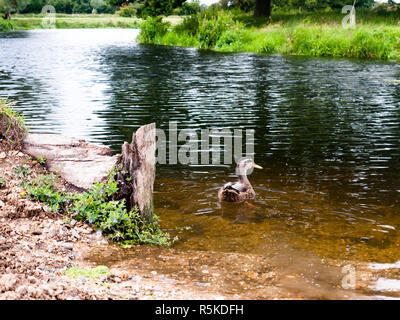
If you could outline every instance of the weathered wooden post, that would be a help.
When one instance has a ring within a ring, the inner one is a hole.
[[[133,135],[131,144],[124,142],[121,155],[119,162],[119,168],[118,179],[122,185],[121,190],[123,196],[126,200],[127,207],[130,209],[137,205],[142,217],[151,220],[153,216],[153,189],[155,177],[156,128],[156,125],[153,123],[139,128]]]

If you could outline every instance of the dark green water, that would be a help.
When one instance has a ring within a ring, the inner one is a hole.
[[[18,101],[18,108],[25,116],[32,132],[55,133],[86,137],[89,141],[107,144],[117,153],[123,140],[129,141],[133,131],[142,125],[155,121],[158,127],[168,129],[168,121],[178,121],[178,129],[189,128],[247,128],[255,130],[255,159],[265,169],[253,173],[250,179],[258,195],[253,206],[218,204],[216,197],[218,188],[226,182],[235,179],[233,166],[196,166],[158,165],[155,190],[155,209],[166,227],[190,226],[191,230],[181,232],[175,248],[263,254],[277,254],[283,250],[299,250],[326,257],[362,261],[393,262],[400,259],[399,237],[400,219],[400,84],[389,80],[400,79],[400,69],[397,64],[386,62],[318,59],[242,54],[232,55],[198,51],[190,49],[138,45],[134,43],[136,30],[53,30],[0,34],[0,95]]]

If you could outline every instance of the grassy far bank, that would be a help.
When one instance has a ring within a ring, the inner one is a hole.
[[[149,18],[141,26],[142,31],[139,37],[141,43],[202,48],[223,52],[252,52],[256,53],[330,57],[366,58],[388,60],[400,60],[400,14],[396,12],[387,12],[380,14],[366,10],[357,10],[357,25],[355,29],[346,29],[342,27],[342,20],[345,15],[338,11],[303,13],[290,12],[286,13],[275,12],[272,16],[270,22],[266,19],[254,19],[251,15],[235,11],[231,12],[215,11],[209,11],[187,18],[181,24],[172,26],[165,22],[161,22],[160,18]]]
[[[138,40],[142,43],[189,47],[214,50],[221,52],[249,52],[269,54],[299,55],[306,56],[363,58],[389,60],[400,60],[400,13],[396,11],[374,11],[367,9],[358,9],[356,13],[357,26],[354,30],[342,28],[342,20],[345,15],[339,10],[334,10],[319,12],[273,12],[270,20],[263,18],[255,19],[252,15],[237,11],[215,11],[210,10],[184,19],[178,16],[171,16],[162,18],[148,18],[145,22],[135,17],[128,18],[110,14],[56,14],[56,28],[141,28],[142,32]],[[0,31],[19,30],[42,28],[43,15],[26,14],[13,16],[11,21],[0,20]]]
[[[115,15],[108,14],[96,15],[88,15],[82,14],[76,15],[56,14],[56,28],[60,28],[64,29],[69,28],[139,28],[140,23],[139,19],[122,17]],[[15,15],[8,23],[12,25],[12,30],[42,29],[42,22],[45,15],[39,14],[25,14],[23,15]]]

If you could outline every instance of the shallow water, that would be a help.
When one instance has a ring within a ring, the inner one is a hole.
[[[325,258],[365,262],[393,263],[400,260],[399,236],[400,220],[399,200],[400,192],[400,84],[389,80],[400,79],[400,69],[397,64],[388,62],[322,59],[244,54],[221,54],[190,49],[138,45],[134,41],[137,30],[40,30],[0,34],[0,95],[18,101],[18,108],[25,116],[32,132],[57,133],[84,137],[91,141],[108,145],[117,153],[123,140],[129,141],[133,131],[141,125],[155,121],[159,128],[168,129],[169,121],[178,121],[178,128],[255,129],[255,159],[264,169],[255,172],[249,177],[258,195],[252,206],[244,205],[220,204],[215,200],[218,188],[235,177],[233,166],[210,166],[158,165],[155,187],[155,210],[171,233],[181,238],[173,247],[180,250],[198,250],[247,253],[277,257],[282,254],[303,253]],[[190,226],[189,230],[175,228]]]

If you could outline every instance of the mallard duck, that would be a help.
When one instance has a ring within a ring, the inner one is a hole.
[[[248,171],[253,168],[262,169],[262,167],[254,163],[254,161],[250,158],[247,158],[240,160],[237,166],[237,173],[239,177],[239,182],[228,182],[220,189],[218,193],[218,197],[219,201],[232,202],[241,202],[255,198],[255,192],[247,177]]]

